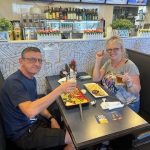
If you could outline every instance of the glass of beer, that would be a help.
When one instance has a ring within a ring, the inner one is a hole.
[[[122,75],[121,74],[117,74],[116,77],[116,83],[119,84],[123,84]]]

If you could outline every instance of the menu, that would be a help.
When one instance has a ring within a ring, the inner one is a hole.
[[[137,5],[146,5],[147,4],[147,0],[128,0],[128,4]]]
[[[81,2],[94,3],[105,3],[105,0],[81,0]]]
[[[54,2],[80,2],[80,0],[54,0]]]
[[[127,0],[106,0],[106,4],[127,4]]]

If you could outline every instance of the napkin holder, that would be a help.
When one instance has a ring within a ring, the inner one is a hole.
[[[66,77],[66,71],[65,70],[61,70],[59,75],[60,77],[61,78]]]
[[[66,68],[60,71],[60,76],[61,78],[65,77],[70,74],[70,66],[69,68],[68,64],[66,64],[65,67]]]

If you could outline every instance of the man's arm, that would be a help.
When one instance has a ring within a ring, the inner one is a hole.
[[[58,97],[59,96],[64,92],[69,92],[70,90],[74,90],[75,86],[76,88],[76,83],[69,82],[65,82],[50,93],[47,95],[43,97],[32,102],[31,100],[26,100],[28,101],[23,102],[18,105],[20,109],[27,117],[31,119],[32,118],[39,114],[44,110],[48,108],[48,106],[50,106]]]
[[[54,117],[53,118],[49,111],[46,109],[44,110],[40,113],[44,117],[48,119],[48,118],[51,124],[51,128],[60,128],[60,126],[59,126],[58,122],[56,120]],[[51,117],[52,117],[52,118]],[[50,118],[51,118],[51,119]]]
[[[41,115],[47,119],[48,119],[52,116],[50,112],[46,109],[44,110],[39,114]]]

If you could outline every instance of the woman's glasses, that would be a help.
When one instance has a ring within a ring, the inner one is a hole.
[[[23,56],[23,59],[25,59],[29,62],[32,63],[36,63],[38,60],[38,63],[42,64],[43,60],[38,58],[30,57],[32,58],[24,58]]]
[[[106,52],[110,53],[110,52],[114,51],[112,52],[117,52],[121,49],[119,48],[115,48],[111,49],[106,49]]]

